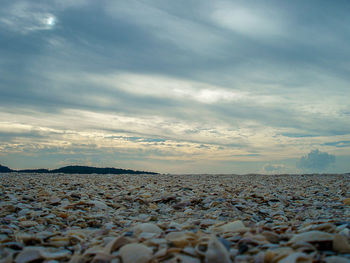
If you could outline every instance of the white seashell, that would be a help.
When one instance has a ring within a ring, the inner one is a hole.
[[[138,244],[134,243],[132,244],[128,244],[124,246],[119,250],[123,263],[145,263],[149,261],[152,257],[152,249],[149,248],[142,244]]]
[[[333,235],[326,232],[324,232],[315,230],[313,231],[306,232],[298,234],[297,234],[292,237],[289,242],[293,243],[300,242],[308,242],[327,241],[332,241],[334,237]]]
[[[209,231],[216,233],[233,232],[246,232],[250,229],[246,227],[245,226],[242,221],[238,220],[236,221],[230,222],[226,224],[219,226],[213,226],[209,228]]]
[[[214,236],[212,236],[208,242],[208,248],[205,254],[205,262],[210,263],[229,263],[231,262],[229,253],[228,251],[222,243]]]
[[[277,262],[280,263],[312,263],[312,258],[311,258],[307,255],[305,253],[297,252],[291,254],[279,261]]]
[[[162,233],[162,231],[157,225],[150,223],[141,223],[143,224],[136,225],[133,229],[134,232],[136,236],[140,235],[142,233],[152,233],[158,235]]]

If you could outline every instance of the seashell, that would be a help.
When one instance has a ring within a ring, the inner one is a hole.
[[[129,239],[124,236],[120,236],[115,238],[108,243],[104,249],[104,252],[109,253],[109,254],[117,250],[121,247],[125,245],[130,243]]]
[[[342,229],[340,232],[339,230],[339,234],[345,236],[346,237],[350,236],[350,232],[349,228],[346,228]]]
[[[205,262],[210,263],[229,263],[231,262],[229,253],[228,251],[222,243],[213,235],[208,242],[208,246],[207,250],[205,254]]]
[[[24,250],[19,253],[15,260],[16,263],[25,263],[42,259],[42,257],[40,251],[36,248],[30,247],[26,247]]]
[[[166,248],[162,248],[158,250],[154,255],[155,258],[158,258],[163,257],[167,255],[168,249]]]
[[[19,224],[21,227],[30,227],[37,226],[38,224],[37,222],[33,221],[20,221]]]
[[[175,256],[168,260],[162,261],[164,263],[199,263],[201,262],[200,259],[193,257],[185,255],[180,254],[176,254]]]
[[[150,202],[149,207],[151,210],[155,210],[159,207],[154,203],[151,203]]]
[[[318,231],[319,230],[314,230],[312,231],[306,232],[294,235],[290,240],[289,242],[291,243],[302,242],[308,242],[327,241],[332,241],[334,237],[333,235],[326,232]]]
[[[94,263],[107,263],[111,262],[111,261],[114,257],[113,255],[104,253],[97,253],[91,262]]]
[[[102,247],[98,246],[95,246],[88,248],[84,253],[83,255],[86,256],[97,255],[95,254],[103,253],[104,251],[104,249]]]
[[[24,246],[23,245],[22,243],[18,242],[6,242],[2,243],[2,246],[9,248],[13,250],[22,250]]]
[[[57,197],[56,198],[52,198],[49,202],[50,205],[56,206],[60,204],[61,203],[61,199]]]
[[[327,263],[350,263],[350,260],[344,257],[338,256],[329,256],[331,257],[327,257],[323,260]]]
[[[197,239],[196,235],[194,233],[188,232],[184,232],[180,231],[182,232],[172,232],[168,233],[165,237],[165,239],[173,244],[174,246],[179,247],[185,247],[192,243],[193,243],[193,241]]]
[[[108,206],[103,202],[96,200],[92,200],[94,201],[90,201],[90,204],[94,205],[95,207],[99,209],[104,210],[108,209]]]
[[[49,242],[47,243],[51,245],[50,246],[60,247],[64,247],[69,245],[70,243],[70,238],[66,236],[54,236],[50,238],[49,238],[47,242]]]
[[[280,263],[311,263],[313,262],[312,258],[310,258],[307,254],[299,252],[296,252],[291,254],[279,261],[277,262]]]
[[[138,239],[141,240],[146,240],[154,238],[158,236],[159,235],[155,233],[143,232],[142,233],[138,235]]]
[[[198,254],[196,254],[196,250],[191,246],[188,246],[184,248],[183,248],[182,252],[190,256],[194,257]]]
[[[305,242],[297,242],[292,244],[292,248],[299,251],[300,252],[311,252],[316,250],[315,245],[314,247],[311,243]]]
[[[19,253],[15,260],[16,263],[24,263],[39,260],[63,259],[68,258],[71,254],[72,253],[68,250],[63,250],[53,251],[48,249],[44,247],[26,247]]]
[[[18,233],[16,236],[16,240],[19,241],[23,242],[25,244],[40,244],[42,241],[36,236],[26,233]]]
[[[65,219],[69,217],[69,214],[65,212],[61,212],[56,215],[59,217]]]
[[[335,226],[333,224],[329,223],[326,223],[322,224],[316,224],[310,225],[299,230],[298,232],[306,232],[314,230],[324,231],[325,232],[333,232],[335,230]]]
[[[71,254],[72,253],[68,250],[51,251],[46,249],[42,249],[41,252],[42,257],[45,259],[52,259],[56,260],[57,259],[61,259],[68,258]]]
[[[248,255],[237,255],[235,258],[234,263],[248,263],[253,262],[252,257]]]
[[[218,226],[214,226],[209,228],[209,231],[216,233],[235,232],[245,232],[249,231],[249,228],[245,227],[245,226],[242,221],[238,220],[236,221],[231,222]]]
[[[126,262],[141,263],[145,263],[149,261],[152,257],[152,249],[149,248],[142,244],[138,244],[134,243],[132,244],[128,244],[120,248],[119,252],[123,262],[128,263]]]
[[[0,263],[12,263],[13,261],[13,257],[14,251],[10,249],[6,248],[4,248],[4,249],[0,247]]]
[[[342,235],[338,234],[336,234],[333,241],[333,250],[342,253],[350,253],[350,245],[347,239],[347,238]]]
[[[280,236],[277,234],[271,231],[264,231],[261,233],[266,239],[267,240],[272,243],[279,243],[280,239]]]
[[[162,232],[162,231],[157,225],[150,223],[141,223],[143,224],[136,225],[133,229],[134,232],[136,236],[140,235],[142,233],[153,233],[157,235],[161,234]]]
[[[292,248],[288,247],[278,247],[274,249],[270,249],[265,252],[264,261],[267,262],[277,262],[295,251]]]
[[[350,205],[350,198],[347,198],[343,200],[344,205]]]

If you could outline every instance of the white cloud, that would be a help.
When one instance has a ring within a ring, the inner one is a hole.
[[[244,6],[237,5],[230,2],[215,2],[213,10],[211,16],[212,21],[220,26],[228,29],[240,34],[246,35],[252,37],[268,37],[283,36],[285,33],[284,27],[278,13],[271,10],[265,10]]]
[[[117,73],[110,75],[89,75],[85,77],[97,83],[102,84],[134,94],[141,96],[151,96],[165,98],[188,99],[207,104],[235,101],[249,98],[249,93],[231,90],[195,81],[172,78],[154,75],[146,75],[126,73]]]

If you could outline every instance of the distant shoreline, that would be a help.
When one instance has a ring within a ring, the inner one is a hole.
[[[56,173],[75,174],[150,174],[155,175],[160,173],[153,172],[141,171],[128,169],[114,168],[102,168],[86,166],[81,166],[77,165],[71,166],[67,166],[56,169],[52,169],[52,170],[41,168],[43,169],[28,169],[14,170],[5,166],[0,165],[0,173],[15,173],[13,172],[22,173],[38,173],[42,174],[45,173],[52,174]]]

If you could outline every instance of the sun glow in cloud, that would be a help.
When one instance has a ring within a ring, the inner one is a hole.
[[[54,26],[56,23],[56,18],[54,16],[50,15],[45,19],[45,20],[44,24],[45,23],[49,26]]]
[[[227,102],[248,98],[249,94],[245,92],[229,90],[223,88],[199,82],[187,80],[166,77],[153,75],[127,74],[123,73],[119,74],[118,73],[111,75],[91,75],[83,76],[94,82],[118,89],[140,96],[150,96],[167,98],[190,99],[202,103],[209,104]]]

